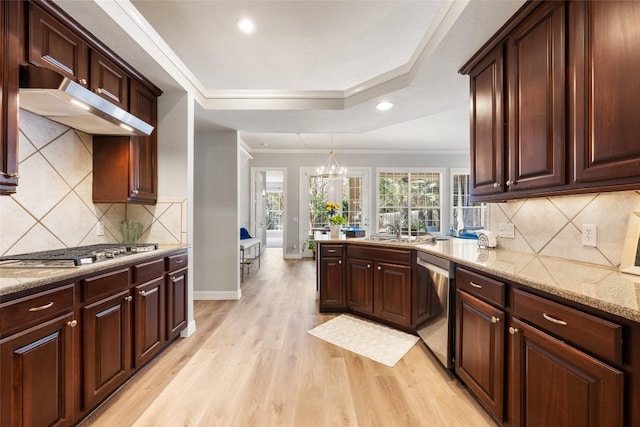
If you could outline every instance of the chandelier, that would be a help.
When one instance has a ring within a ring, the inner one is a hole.
[[[346,178],[347,173],[347,169],[339,165],[336,159],[332,148],[333,144],[333,134],[331,134],[330,150],[328,158],[326,162],[323,166],[317,168],[317,174],[327,179],[331,179],[340,180]]]

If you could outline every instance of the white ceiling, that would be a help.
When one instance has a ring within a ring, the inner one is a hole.
[[[350,150],[357,151],[468,152],[468,78],[456,72],[524,2],[520,0],[426,1],[413,0],[401,1],[311,1],[228,1],[156,0],[92,1],[56,0],[60,6],[166,92],[172,92],[184,87],[193,92],[198,104],[196,111],[196,130],[236,129],[249,148],[256,152],[279,150],[326,150],[332,142],[336,152]],[[237,19],[247,16],[254,20],[258,29],[251,35],[240,34],[235,26]],[[382,99],[392,101],[396,106],[386,113],[375,110],[374,105]]]

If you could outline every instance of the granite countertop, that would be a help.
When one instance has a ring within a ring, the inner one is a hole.
[[[562,259],[503,250],[499,248],[489,249],[478,248],[476,240],[452,239],[420,244],[384,243],[370,241],[363,238],[328,240],[320,239],[320,243],[345,243],[362,244],[414,249],[446,258],[460,265],[465,266],[570,300],[627,319],[640,323],[640,276],[623,273],[616,269]]]
[[[24,290],[36,288],[49,284],[70,279],[74,279],[80,276],[99,272],[116,267],[143,261],[147,259],[160,257],[189,248],[191,245],[164,245],[160,244],[157,250],[104,261],[98,263],[75,267],[59,268],[0,268],[0,297],[6,295]]]

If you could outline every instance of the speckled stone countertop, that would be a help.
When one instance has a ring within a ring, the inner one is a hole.
[[[322,243],[344,243],[363,244],[414,249],[440,256],[462,265],[573,301],[627,319],[640,323],[640,276],[622,273],[615,269],[561,259],[503,250],[499,248],[489,249],[479,249],[475,240],[453,239],[421,244],[376,243],[364,239],[318,240]]]
[[[179,252],[190,247],[190,245],[160,245],[158,250],[128,256],[86,265],[82,266],[66,268],[0,268],[0,296],[7,295],[24,290],[37,288],[45,285],[94,273],[99,273],[102,271],[116,267],[144,261],[144,260],[154,258],[170,255],[175,252]]]

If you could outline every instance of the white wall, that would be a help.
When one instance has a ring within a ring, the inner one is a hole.
[[[251,152],[253,158],[250,162],[251,167],[287,167],[287,198],[286,202],[287,216],[287,221],[285,225],[287,229],[287,240],[284,244],[284,256],[295,257],[300,253],[301,238],[299,231],[299,221],[303,220],[300,216],[299,210],[300,202],[300,167],[317,167],[325,163],[328,153],[261,153]],[[376,188],[375,181],[378,169],[383,168],[413,167],[418,168],[469,168],[469,156],[457,154],[388,154],[344,153],[336,152],[335,155],[340,165],[349,168],[371,168],[370,201],[375,209],[375,202]],[[242,197],[250,197],[249,190],[243,188],[241,191]]]
[[[233,131],[195,133],[194,170],[194,240],[194,299],[239,299],[241,295],[239,284],[240,275],[239,264],[239,209],[240,179],[239,168],[240,164],[237,132]]]

